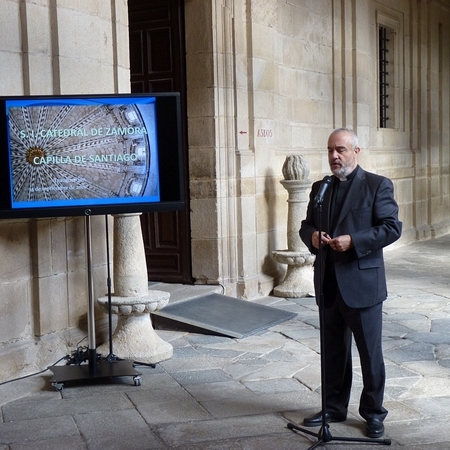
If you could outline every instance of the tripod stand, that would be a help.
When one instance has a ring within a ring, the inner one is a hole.
[[[391,439],[356,438],[348,437],[333,437],[329,429],[329,425],[326,421],[326,394],[325,351],[324,344],[325,340],[324,321],[324,313],[323,278],[323,262],[322,227],[322,211],[323,195],[330,182],[328,176],[328,180],[323,182],[319,195],[315,198],[314,207],[318,209],[318,220],[319,242],[317,267],[319,271],[319,290],[316,294],[319,300],[319,316],[320,338],[321,360],[321,396],[322,416],[321,427],[318,433],[313,432],[309,430],[298,426],[292,423],[288,423],[287,427],[294,432],[299,432],[316,437],[318,441],[307,450],[312,450],[321,444],[333,441],[358,442],[364,442],[374,444],[391,445]]]

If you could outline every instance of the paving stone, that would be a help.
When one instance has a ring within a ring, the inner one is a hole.
[[[125,394],[120,392],[113,395],[95,395],[83,397],[67,399],[46,400],[40,401],[37,400],[28,402],[24,399],[15,402],[11,402],[2,408],[5,422],[33,419],[58,417],[59,416],[79,414],[84,412],[126,409],[132,409],[133,405]],[[25,401],[26,407],[23,406]]]
[[[181,385],[197,384],[204,383],[214,383],[231,381],[233,379],[226,372],[221,369],[208,369],[204,370],[194,370],[183,372],[177,372],[173,374],[174,379]]]
[[[264,359],[269,362],[271,361],[280,362],[293,362],[298,364],[298,358],[291,353],[287,352],[284,348],[279,348],[265,354]]]
[[[139,404],[136,408],[139,413],[142,417],[152,428],[156,425],[161,424],[180,423],[189,422],[189,423],[201,420],[210,420],[213,418],[209,412],[200,404],[194,399],[189,399],[181,402],[173,401],[169,401],[163,404],[165,405],[151,403],[143,404]]]
[[[165,448],[152,432],[137,410],[133,409],[131,410],[91,412],[75,415],[74,419],[82,434],[89,450],[119,450],[134,449],[138,450],[159,449]]]
[[[46,439],[37,441],[27,442],[13,443],[9,448],[0,446],[0,450],[62,450],[60,449],[69,450],[86,450],[86,444],[84,440],[81,436],[71,436],[69,437]]]
[[[405,337],[410,340],[414,342],[422,344],[427,343],[434,345],[434,346],[440,344],[445,344],[450,345],[450,335],[447,330],[443,333],[441,332],[431,331],[426,333],[420,332],[413,332],[407,333]]]
[[[266,359],[262,357],[261,353],[247,352],[248,351],[244,352],[239,356],[235,358],[233,358],[233,361],[239,362],[243,362],[245,361],[246,363],[260,365],[259,363],[262,362],[263,364],[267,364],[267,360]]]
[[[200,346],[204,346],[223,343],[229,343],[232,339],[228,337],[211,335],[197,334],[191,334],[187,336],[187,340],[189,344],[195,347]]]
[[[137,392],[129,393],[128,396],[134,407],[138,407],[148,405],[154,405],[158,408],[163,408],[167,402],[173,402],[182,404],[184,402],[191,401],[192,397],[187,390],[177,384],[177,388],[161,388],[157,386]]]
[[[446,334],[450,336],[450,318],[446,318],[442,319],[437,319],[432,321],[431,332],[440,333]]]
[[[80,433],[72,417],[68,415],[58,417],[42,418],[27,420],[17,420],[9,422],[0,423],[0,443],[5,444],[21,443],[48,440],[54,438],[61,438],[70,436],[79,437]]]
[[[219,386],[217,383],[201,384],[194,384],[185,386],[186,391],[198,402],[213,401],[230,398],[238,398],[253,397],[255,394],[241,383],[236,381],[229,382],[221,382]]]
[[[237,362],[231,362],[228,364],[224,365],[223,369],[235,380],[239,380],[243,379],[250,374],[251,374],[257,370],[262,366],[266,364],[266,361],[259,359],[252,359],[250,360],[244,360]]]
[[[405,367],[400,366],[392,364],[385,364],[386,374],[387,379],[391,381],[394,379],[407,380],[414,380],[421,376],[416,372]]]
[[[256,417],[261,415],[279,411],[288,408],[285,402],[281,404],[278,402],[282,401],[282,395],[275,398],[271,397],[254,394],[251,396],[239,397],[205,401],[200,402],[203,407],[210,415],[216,419],[243,417]],[[294,407],[290,404],[290,408]],[[294,406],[297,407],[297,402]]]
[[[197,350],[200,354],[205,355],[211,358],[232,359],[240,357],[243,353],[242,352],[229,349],[219,349],[207,347],[203,347],[205,348],[198,348]]]
[[[421,410],[414,407],[414,405],[401,401],[391,401],[387,400],[384,404],[385,408],[388,410],[388,414],[385,420],[385,425],[386,429],[389,429],[392,422],[400,421],[406,418],[409,420],[415,420],[419,421],[425,417],[421,412]]]
[[[202,355],[196,349],[189,345],[184,347],[176,348],[174,349],[172,359],[196,358],[198,358]]]
[[[161,427],[155,428],[155,433],[165,444],[174,446],[182,442],[185,445],[206,441],[243,438],[253,436],[269,435],[273,433],[280,433],[286,426],[286,422],[278,415],[274,414],[242,417],[234,417],[217,420],[199,421],[192,423],[175,423]]]
[[[398,336],[403,337],[409,333],[413,331],[414,330],[401,324],[397,322],[393,322],[385,321],[383,323],[382,335],[385,336]]]
[[[185,421],[205,419],[211,418],[210,416],[193,396],[187,391],[180,386],[176,388],[160,389],[157,387],[139,392],[129,394],[130,399],[145,420],[150,424],[154,424],[165,423],[175,421]],[[214,383],[209,386],[216,386],[223,383]]]
[[[443,378],[449,377],[449,372],[447,368],[441,366],[438,361],[412,361],[410,362],[406,362],[401,365],[404,367],[406,367],[415,372],[421,375],[422,378],[442,377]]]
[[[272,450],[276,448],[278,450],[298,450],[303,447],[298,446],[307,441],[294,435],[291,431],[287,430],[282,433],[261,437],[239,438],[233,438],[225,440],[204,442],[197,444],[192,444],[173,447],[173,450]]]
[[[293,328],[285,329],[282,331],[284,335],[294,340],[302,342],[306,339],[312,339],[317,340],[319,336],[319,330],[315,328],[311,327],[307,328],[299,328],[297,329]]]
[[[196,368],[213,369],[218,369],[222,363],[218,361],[214,358],[210,358],[206,356],[201,356],[197,358],[181,358],[171,359],[160,363],[165,371],[172,374],[181,372],[190,371]]]
[[[395,442],[409,449],[414,445],[419,448],[419,446],[424,444],[429,445],[436,445],[436,447],[429,447],[432,448],[437,448],[437,445],[442,444],[446,443],[447,447],[442,447],[449,449],[450,436],[449,417],[444,417],[440,419],[435,418],[427,419],[422,418],[419,422],[420,426],[418,426],[418,423],[412,420],[406,420],[389,423],[389,433],[391,436],[395,436]]]
[[[419,412],[424,416],[428,417],[432,417],[436,416],[440,418],[444,417],[448,417],[450,420],[450,397],[448,394],[447,396],[437,397],[431,397],[424,398],[410,399],[404,400],[404,403]]]
[[[448,359],[446,359],[439,361],[439,364],[443,366],[444,367],[450,368],[450,358]]]
[[[410,343],[412,344],[405,345],[398,349],[394,350],[390,350],[384,353],[384,357],[394,362],[399,363],[410,361],[425,361],[423,360],[431,361],[435,361],[434,350],[434,346],[430,344],[416,343]]]
[[[245,386],[253,392],[260,394],[263,393],[274,393],[274,394],[287,392],[292,393],[298,391],[304,391],[308,389],[303,385],[293,378],[275,378],[270,380],[250,381],[243,381],[244,386]]]
[[[295,377],[296,374],[304,368],[304,365],[297,362],[270,362],[270,363],[247,375],[240,380],[243,381],[249,381],[264,380],[268,380],[276,378],[290,378]]]
[[[202,406],[213,416],[217,419],[219,418],[243,416],[253,416],[270,413],[285,413],[286,411],[303,410],[307,409],[316,404],[318,409],[320,409],[320,403],[319,396],[306,390],[301,392],[297,391],[289,393],[281,393],[253,394],[253,396],[239,397],[229,398],[218,400],[205,401],[201,402]]]
[[[433,398],[445,396],[450,396],[450,386],[448,374],[446,376],[440,377],[435,376],[423,377],[408,390],[408,394],[402,397],[405,399],[408,398]]]

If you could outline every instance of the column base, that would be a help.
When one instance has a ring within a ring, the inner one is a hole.
[[[164,360],[170,359],[173,355],[173,348],[171,344],[166,342],[159,337],[153,328],[150,316],[150,312],[161,308],[167,304],[170,294],[162,291],[149,291],[147,296],[141,297],[123,297],[113,296],[111,301],[112,305],[112,313],[117,314],[118,318],[117,325],[112,337],[112,350],[115,356],[120,358],[148,364],[155,364]],[[97,347],[97,352],[101,354],[105,357],[109,354],[109,341],[108,341]],[[103,310],[107,311],[108,307],[108,297],[97,299]]]
[[[307,253],[291,251],[286,250],[284,251],[274,251],[272,254],[275,260],[280,263],[287,264],[287,269],[286,274],[283,280],[278,286],[274,287],[273,294],[278,297],[295,298],[314,296],[314,273],[313,268],[314,256]]]

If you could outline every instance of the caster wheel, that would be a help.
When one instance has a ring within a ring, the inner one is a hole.
[[[63,383],[53,382],[52,385],[58,392],[61,392],[63,389],[64,385]]]
[[[135,376],[137,377],[134,377],[134,385],[137,386],[141,386],[141,378],[139,376]]]

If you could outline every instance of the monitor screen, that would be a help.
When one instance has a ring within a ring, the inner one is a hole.
[[[3,194],[0,203],[0,218],[44,217],[173,210],[184,208],[181,148],[180,103],[178,93],[161,94],[133,94],[66,96],[2,97],[0,101],[0,128],[1,136],[0,175]]]

